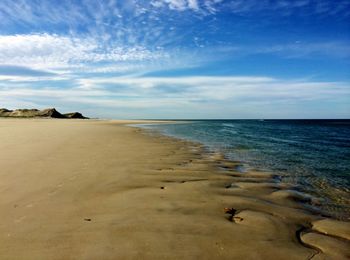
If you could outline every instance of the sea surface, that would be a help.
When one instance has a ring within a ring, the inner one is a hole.
[[[247,170],[252,168],[272,172],[278,174],[282,182],[294,184],[296,190],[309,194],[320,199],[321,203],[317,206],[334,217],[349,219],[350,215],[350,120],[204,120],[202,121],[191,121],[181,124],[142,125],[142,127],[158,131],[166,135],[202,143],[210,150],[223,153],[228,159],[241,162],[242,168]]]

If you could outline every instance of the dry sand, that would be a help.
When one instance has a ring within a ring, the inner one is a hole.
[[[2,119],[0,123],[0,259],[345,259],[350,257],[350,228],[349,223],[328,219],[317,214],[312,214],[300,202],[313,202],[301,194],[290,191],[288,185],[277,184],[271,174],[260,172],[241,173],[235,170],[236,163],[225,161],[220,155],[204,153],[199,145],[160,136],[145,134],[141,130],[123,125],[124,121],[96,121],[28,119]]]

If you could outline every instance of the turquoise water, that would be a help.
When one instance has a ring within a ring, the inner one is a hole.
[[[206,120],[204,121],[193,121],[182,124],[149,125],[144,127],[154,129],[164,134],[202,143],[212,150],[221,152],[230,160],[240,161],[244,167],[270,171],[280,175],[281,181],[295,184],[296,189],[310,194],[321,199],[322,203],[321,207],[331,215],[350,217],[350,120]]]

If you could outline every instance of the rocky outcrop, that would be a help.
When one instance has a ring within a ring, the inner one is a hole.
[[[84,117],[81,113],[77,112],[62,114],[59,112],[54,108],[50,108],[42,110],[34,109],[23,109],[9,110],[1,107],[0,112],[0,117],[4,117],[25,118],[34,118],[38,117],[43,118],[53,118],[82,119],[87,119],[87,117]]]
[[[36,116],[40,117],[44,117],[61,118],[65,118],[65,116],[57,111],[55,108],[48,108],[50,109],[45,109],[37,112]]]

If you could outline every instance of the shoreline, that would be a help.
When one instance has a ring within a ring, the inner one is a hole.
[[[148,259],[180,258],[233,259],[267,259],[273,256],[278,259],[310,259],[315,256],[341,259],[349,257],[350,223],[313,215],[300,204],[305,198],[288,190],[288,185],[273,182],[273,174],[257,171],[250,171],[243,174],[234,169],[240,164],[228,161],[219,154],[205,153],[202,146],[193,142],[175,139],[167,136],[152,136],[139,129],[125,125],[132,121],[82,121],[40,120],[20,121],[6,119],[13,125],[4,125],[0,119],[0,132],[5,140],[0,145],[3,152],[0,163],[7,173],[0,173],[1,187],[0,213],[3,220],[0,226],[2,232],[0,254],[4,259],[16,258],[21,259],[93,259],[97,258],[112,259],[118,257],[130,259],[141,257]]]
[[[346,194],[346,190],[331,186],[330,182],[327,187],[327,189],[324,183],[323,186],[313,186],[311,190],[300,183],[295,181],[290,181],[291,179],[296,177],[290,174],[292,173],[287,171],[283,172],[272,169],[262,167],[259,165],[252,166],[248,161],[244,163],[238,160],[233,160],[241,164],[236,167],[241,168],[243,172],[247,170],[267,172],[274,175],[276,179],[280,179],[279,181],[284,184],[291,186],[291,190],[295,193],[306,208],[312,212],[339,220],[344,221],[350,221],[350,213],[348,209],[349,198]],[[223,158],[228,161],[231,161],[232,154],[227,154],[224,150],[219,147],[207,142],[200,138],[195,138],[190,135],[187,136],[183,133],[178,135],[174,133],[173,129],[171,133],[171,127],[166,130],[162,128],[145,126],[141,125],[142,129],[151,133],[169,136],[169,137],[201,144],[206,148],[206,152],[212,152],[221,154]],[[336,194],[340,196],[338,202],[335,198]],[[321,191],[316,188],[322,188],[325,189]],[[326,189],[329,193],[324,193]],[[338,203],[341,198],[341,204]],[[166,131],[170,128],[170,132]],[[241,169],[234,169],[239,171]],[[155,125],[160,125],[156,123]]]

